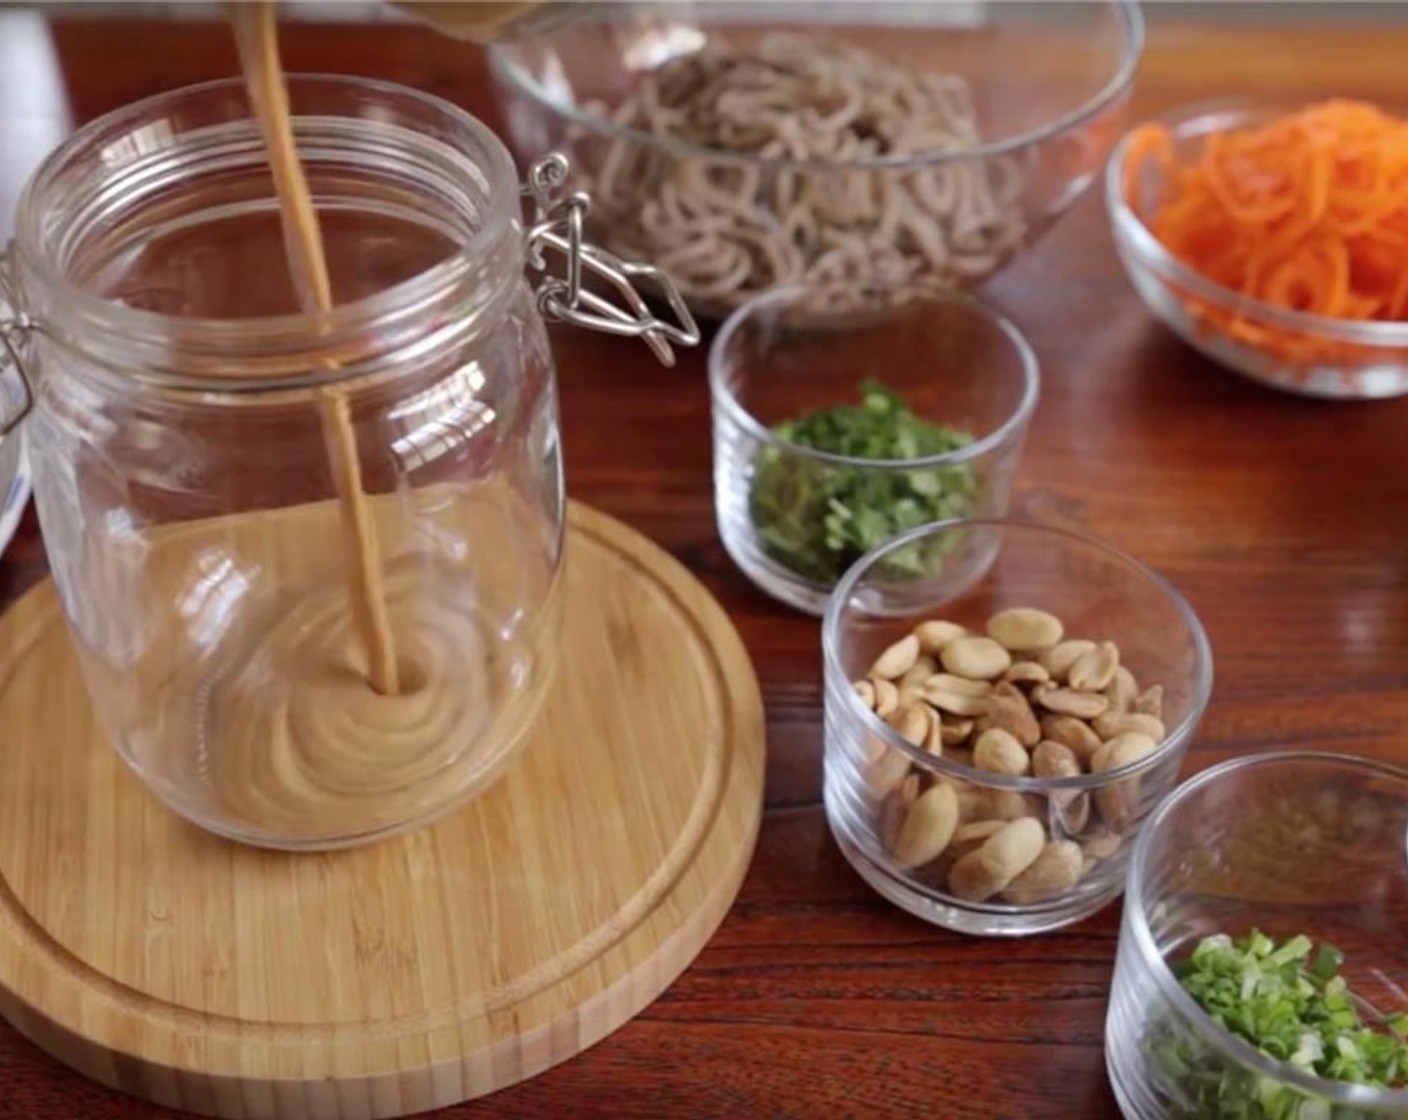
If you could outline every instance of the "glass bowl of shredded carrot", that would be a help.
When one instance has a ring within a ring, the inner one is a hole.
[[[1283,390],[1326,398],[1384,398],[1408,393],[1408,120],[1372,104],[1345,98],[1296,105],[1259,103],[1205,106],[1136,127],[1118,145],[1107,168],[1106,195],[1117,251],[1138,293],[1156,316],[1196,348],[1236,372]]]

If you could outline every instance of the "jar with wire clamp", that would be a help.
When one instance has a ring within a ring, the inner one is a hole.
[[[622,261],[581,241],[585,196],[562,193],[567,161],[552,154],[534,164],[523,187],[501,142],[481,123],[448,103],[406,88],[346,77],[295,77],[289,82],[294,134],[321,222],[335,306],[318,317],[301,313],[284,265],[278,205],[261,137],[238,80],[164,93],[111,114],[74,133],[35,173],[22,200],[10,255],[1,378],[11,391],[3,428],[24,420],[43,538],[96,715],[122,758],[167,805],[203,827],[238,840],[282,848],[334,847],[364,841],[430,819],[485,788],[513,757],[554,673],[564,514],[554,367],[545,318],[644,339],[664,362],[699,333],[667,281],[647,265]],[[660,318],[634,285],[654,281]]]

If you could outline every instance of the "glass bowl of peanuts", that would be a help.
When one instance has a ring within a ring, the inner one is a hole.
[[[1137,0],[1100,0],[1079,4],[918,4],[910,0],[814,0],[793,10],[732,2],[570,4],[574,17],[546,33],[491,45],[489,60],[510,143],[523,159],[553,148],[567,154],[593,204],[587,226],[597,242],[622,257],[654,260],[672,277],[696,315],[716,319],[778,284],[832,285],[842,295],[867,282],[893,288],[920,281],[965,287],[980,284],[1034,244],[1094,180],[1118,136],[1144,37]],[[819,303],[813,312],[823,318],[847,307]]]
[[[1169,791],[1210,696],[1213,660],[1204,629],[1184,597],[1162,577],[1107,543],[1067,529],[1006,519],[969,519],[925,525],[874,550],[855,564],[834,590],[823,622],[826,810],[832,831],[849,862],[884,897],[931,923],[977,935],[1029,935],[1068,925],[1100,909],[1121,893],[1132,841],[1150,812]],[[930,558],[925,578],[915,579],[895,558],[918,550]]]

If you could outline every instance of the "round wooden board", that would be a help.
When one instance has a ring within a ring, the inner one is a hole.
[[[569,517],[564,658],[543,714],[513,768],[482,797],[432,826],[368,847],[333,853],[287,854],[236,845],[199,831],[162,807],[121,763],[94,723],[52,584],[45,582],[0,619],[0,1012],[40,1046],[89,1076],[152,1101],[219,1116],[322,1120],[399,1116],[475,1097],[529,1077],[591,1046],[646,1005],[688,965],[722,920],[744,876],[759,826],[763,780],[763,716],[757,681],[745,649],[722,610],[685,569],[638,533],[576,504]]]

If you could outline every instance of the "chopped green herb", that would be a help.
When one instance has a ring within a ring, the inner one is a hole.
[[[903,533],[929,522],[967,515],[972,509],[977,487],[972,469],[966,464],[905,469],[826,463],[777,446],[764,447],[755,461],[750,496],[751,517],[766,553],[802,577],[826,583],[834,582],[861,554]],[[919,418],[900,395],[870,380],[862,384],[861,404],[830,407],[776,425],[772,432],[792,444],[832,454],[867,460],[898,460],[928,457],[953,452],[971,443],[971,435]],[[891,575],[923,575],[931,569],[932,551],[904,549],[887,559]]]
[[[1280,944],[1257,930],[1247,937],[1236,942],[1225,935],[1206,937],[1174,971],[1183,987],[1211,1018],[1270,1057],[1322,1078],[1383,1088],[1401,1088],[1408,1084],[1408,1041],[1403,1037],[1408,1015],[1388,1017],[1381,1028],[1366,1025],[1340,971],[1343,955],[1329,944],[1317,947],[1303,934]],[[1156,1024],[1148,1038],[1169,1098],[1182,1107],[1172,1115],[1212,1120],[1326,1120],[1331,1114],[1327,1102],[1230,1064],[1215,1051],[1167,1024]],[[1336,1109],[1336,1118],[1362,1115],[1358,1110]]]

